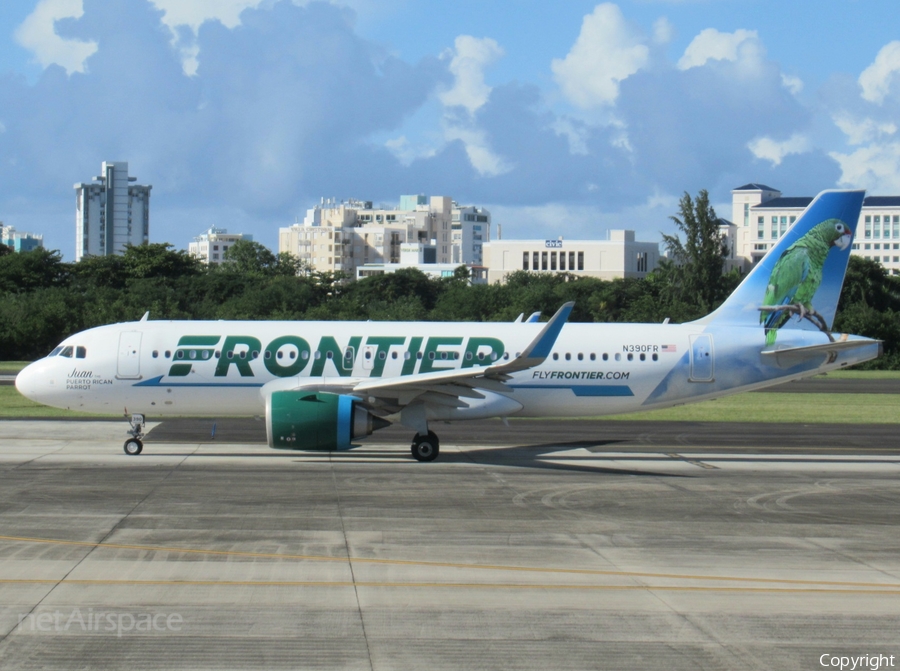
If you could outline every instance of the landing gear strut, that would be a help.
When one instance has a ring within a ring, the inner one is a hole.
[[[141,440],[144,436],[143,430],[145,425],[144,415],[140,414],[131,414],[129,422],[131,428],[126,432],[132,437],[126,440],[124,444],[124,452],[130,456],[138,455],[142,452],[143,444]]]
[[[412,456],[417,460],[421,462],[429,462],[435,460],[439,454],[439,440],[436,434],[429,430],[426,435],[418,434],[414,437],[411,447]]]

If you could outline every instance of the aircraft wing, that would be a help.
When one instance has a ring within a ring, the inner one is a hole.
[[[320,378],[310,380],[298,388],[313,391],[320,391],[357,396],[362,402],[373,410],[388,414],[398,412],[414,401],[459,408],[466,405],[460,398],[484,399],[484,395],[479,390],[497,392],[510,391],[505,383],[513,373],[529,369],[541,364],[550,353],[574,306],[574,302],[568,302],[561,307],[529,345],[517,356],[507,361],[461,369],[451,369],[398,377],[324,380]]]

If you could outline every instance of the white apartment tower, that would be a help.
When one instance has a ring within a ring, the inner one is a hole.
[[[101,175],[94,177],[94,182],[75,184],[76,194],[76,262],[87,256],[104,256],[122,253],[128,244],[135,245],[146,244],[149,240],[149,199],[151,186],[132,184],[137,178],[128,176],[128,162],[103,162]]]

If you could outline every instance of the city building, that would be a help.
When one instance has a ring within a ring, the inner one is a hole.
[[[134,184],[136,177],[128,177],[128,162],[103,162],[101,175],[94,177],[94,182],[75,184],[76,194],[76,262],[87,256],[102,256],[122,253],[127,245],[146,244],[149,240],[149,201],[151,186]]]
[[[761,184],[751,183],[732,190],[733,221],[737,224],[737,254],[743,259],[745,270],[756,264],[799,217],[812,201],[813,197],[784,197],[777,189]],[[867,196],[864,200],[857,226],[851,253],[881,263],[891,275],[900,274],[900,196]]]
[[[225,259],[225,253],[230,246],[241,240],[252,241],[252,235],[246,234],[229,234],[227,230],[212,227],[204,233],[194,238],[193,242],[189,243],[188,250],[189,254],[200,259],[205,263],[216,265],[222,263]]]
[[[416,242],[400,244],[399,255],[399,261],[395,263],[368,263],[356,267],[356,279],[391,273],[404,268],[414,268],[433,278],[444,278],[453,277],[460,265],[468,265],[471,284],[484,284],[487,280],[486,268],[468,264],[454,263],[437,263],[437,248],[436,244]]]
[[[482,263],[482,245],[490,239],[490,214],[482,208],[459,205],[446,196],[403,195],[398,207],[374,206],[371,201],[350,200],[339,202],[325,200],[308,211],[303,221],[279,230],[279,252],[291,252],[316,272],[343,272],[357,278],[357,268],[368,265],[389,266],[400,264],[401,245],[418,244],[434,247],[434,264],[477,265]]]
[[[37,248],[43,247],[43,240],[41,235],[19,232],[12,226],[6,226],[0,221],[0,243],[9,247],[15,252],[27,252]]]
[[[518,271],[535,272],[568,273],[579,276],[587,276],[607,280],[618,278],[642,278],[657,267],[660,256],[658,243],[636,242],[633,230],[610,230],[608,240],[567,240],[562,238],[547,240],[497,240],[484,244],[484,264],[487,268],[487,278],[489,283],[503,282],[510,273]]]

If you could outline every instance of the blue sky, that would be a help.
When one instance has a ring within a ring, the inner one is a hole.
[[[127,160],[140,183],[151,183],[151,240],[181,247],[212,224],[275,246],[278,227],[290,224],[321,197],[357,198],[395,204],[403,193],[439,194],[490,208],[505,237],[603,238],[609,228],[636,228],[640,239],[657,240],[682,193],[707,188],[722,215],[729,216],[730,189],[750,181],[767,183],[790,195],[810,195],[829,187],[862,187],[878,195],[900,194],[900,37],[894,0],[827,0],[816,3],[732,0],[644,0],[618,3],[519,1],[354,0],[326,3],[265,0],[6,0],[0,4],[0,220],[21,230],[44,233],[46,246],[74,256],[74,183],[90,180],[104,160]]]

